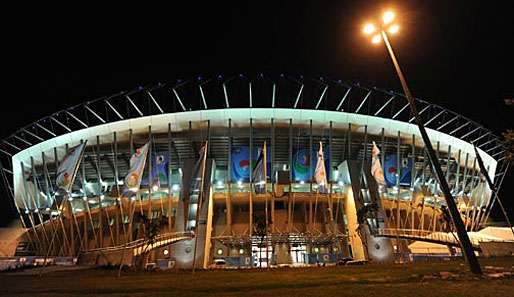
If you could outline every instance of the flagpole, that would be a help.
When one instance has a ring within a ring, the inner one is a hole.
[[[148,140],[147,145],[148,143],[148,148],[146,151],[146,153],[143,159],[143,164],[142,168],[143,168],[141,175],[141,178],[138,178],[138,181],[136,195],[137,198],[137,193],[139,190],[141,186],[142,177],[148,156],[150,149],[150,144]],[[142,204],[142,200],[140,196],[139,204],[140,208],[140,213],[143,217],[144,216],[144,212]],[[151,183],[151,182],[149,181],[148,184],[149,188]],[[143,223],[143,230],[145,230],[145,226]],[[134,206],[134,213],[135,211],[135,204]],[[149,179],[149,174],[147,179],[149,180]]]
[[[74,182],[79,165],[81,162],[83,158],[85,150],[85,147],[87,143],[87,139],[83,144],[81,153],[77,163],[75,166],[70,184],[70,191],[72,188],[73,182]],[[54,228],[54,230],[50,244],[44,259],[43,265],[40,271],[39,276],[41,276],[43,272],[46,265],[47,259],[51,250],[51,247],[54,241],[56,233],[57,233],[57,228]],[[57,207],[58,213],[61,223],[63,227],[64,233],[63,235],[66,236],[62,219],[62,212],[61,210],[63,205],[63,201],[67,200],[67,196],[69,196],[69,191],[67,191],[67,193],[64,198],[61,202],[59,206]],[[51,215],[50,216],[50,220],[52,220]],[[56,200],[54,196],[54,201]]]
[[[269,261],[268,240],[268,211],[267,190],[267,170],[266,161],[267,163],[266,156],[266,141],[264,141],[263,152],[263,167],[264,185],[265,205],[265,226],[266,234],[265,232],[266,241],[265,239],[266,249],[266,254],[267,268],[269,271],[270,265]]]
[[[478,162],[480,170],[482,174],[485,178],[491,191],[492,191],[493,195],[491,195],[490,199],[495,195],[501,209],[505,217],[511,231],[514,234],[513,226],[512,225],[507,214],[502,202],[501,201],[495,187],[488,174],[488,172],[485,167],[483,163],[483,161],[475,145],[473,143],[473,145]]]
[[[129,237],[125,239],[126,243],[123,249],[122,254],[122,258],[120,263],[120,267],[118,271],[118,277],[122,276],[121,275],[121,271],[123,267],[123,259],[126,247],[127,247],[128,243],[132,241],[132,229],[134,217],[134,213],[136,212],[135,198],[134,201],[134,205],[132,205],[132,196],[129,201]],[[143,179],[143,172],[145,171],[146,161],[150,149],[148,148],[145,153],[145,156],[142,156],[143,164],[141,167],[141,172],[139,172],[137,181],[136,190],[134,198],[137,197],[137,193],[141,187],[141,182]],[[139,206],[141,210],[141,215],[144,215],[143,209],[143,205],[140,199]],[[144,147],[146,145],[150,146],[149,142],[148,142],[141,147]],[[146,227],[143,223],[143,229]],[[132,148],[132,141],[131,143],[131,150]],[[132,159],[132,156],[129,157]],[[131,165],[133,164],[128,164]]]
[[[199,221],[203,203],[202,204],[204,193],[204,187],[205,169],[206,165],[207,149],[208,142],[207,140],[204,146],[204,153],[202,169],[202,178],[201,185],[200,194],[198,198],[198,204],[196,218],[195,226],[195,230],[194,234],[195,238],[194,252],[193,259],[193,271],[192,269],[193,274],[195,273],[196,259],[197,252],[198,238],[198,231]]]
[[[35,236],[37,243],[38,249],[43,249],[43,246],[41,242],[35,226],[34,216],[30,214],[31,212],[24,199],[22,199],[22,201],[25,207],[27,216],[28,217],[31,224],[31,227]],[[30,194],[28,190],[28,187],[25,175],[25,170],[24,163],[20,161],[21,170],[22,168],[23,182],[24,188],[26,197],[28,202],[30,198],[29,199]]]

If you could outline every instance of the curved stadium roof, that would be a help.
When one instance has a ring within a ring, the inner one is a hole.
[[[172,82],[160,83],[91,100],[47,116],[20,129],[2,140],[0,147],[2,155],[10,157],[25,149],[49,139],[78,130],[127,119],[177,112],[232,108],[285,108],[336,111],[373,116],[397,120],[409,123],[414,123],[406,98],[403,94],[374,87],[369,87],[354,83],[320,77],[316,78],[298,77],[282,75],[271,77],[261,74],[251,78],[240,74],[227,78],[220,76],[205,78],[200,77]],[[497,161],[501,161],[504,149],[498,137],[477,122],[437,105],[416,98],[417,107],[426,127],[468,142],[473,142]]]

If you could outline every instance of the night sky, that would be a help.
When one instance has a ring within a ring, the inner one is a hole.
[[[508,127],[513,128],[514,108],[503,105],[502,98],[514,98],[514,23],[508,1],[412,1],[241,1],[234,5],[222,1],[175,3],[147,6],[103,6],[51,7],[46,4],[40,7],[24,7],[4,12],[14,17],[3,27],[2,96],[1,138],[44,116],[88,100],[160,81],[198,76],[266,73],[270,74],[285,73],[293,75],[322,76],[362,83],[401,92],[401,87],[384,45],[373,45],[361,32],[365,22],[379,18],[386,8],[394,9],[401,31],[391,41],[414,96],[445,107],[482,124],[498,135]],[[499,195],[508,207],[512,219],[514,212],[514,178],[511,170]],[[14,217],[3,186],[0,193],[0,225],[4,225]],[[494,217],[502,219],[497,208]]]

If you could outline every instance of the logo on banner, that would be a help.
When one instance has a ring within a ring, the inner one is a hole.
[[[238,180],[242,179],[244,180],[249,179],[250,168],[249,155],[249,147],[242,147],[240,148],[234,148],[232,154],[232,163],[233,179]]]
[[[310,181],[314,175],[318,166],[318,151],[313,148],[312,155],[312,159],[313,163],[312,166],[312,170],[310,173],[309,171],[311,167],[310,160],[309,149],[300,149],[293,151],[292,170],[292,177],[294,181]],[[323,148],[323,159],[325,168],[330,168],[330,161],[328,157],[328,149]],[[325,175],[324,179],[330,178],[330,170],[323,170]]]
[[[309,180],[310,159],[309,150],[307,149],[301,149],[299,150],[298,150],[293,160],[293,166],[295,174],[295,179],[298,180]]]
[[[407,157],[401,157],[400,164],[400,170],[398,170],[397,165],[397,160],[398,160],[396,155],[387,155],[384,166],[385,168],[385,177],[387,186],[396,186],[396,179],[399,178],[399,185],[410,185],[411,181],[412,163],[412,159]]]
[[[138,180],[138,176],[137,173],[131,173],[133,174],[129,175],[126,181],[126,184],[128,188],[135,188],[137,185]]]
[[[65,172],[63,176],[63,180],[61,184],[58,186],[63,188],[66,187],[70,182],[69,177],[69,173],[67,172]]]
[[[231,155],[231,180],[236,181],[248,181],[250,177],[252,170],[250,167],[250,152],[249,147],[233,147]],[[257,163],[257,159],[259,156],[259,148],[254,146],[252,153],[253,163],[254,168]],[[271,151],[267,150],[266,153],[266,163],[270,164],[271,160]],[[271,172],[271,165],[266,166],[266,174],[269,179]]]

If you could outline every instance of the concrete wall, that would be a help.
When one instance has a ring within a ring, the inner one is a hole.
[[[19,242],[24,241],[28,241],[26,235],[26,229],[19,227],[9,227],[5,228],[0,228],[0,257],[7,257],[14,256],[17,247]]]

